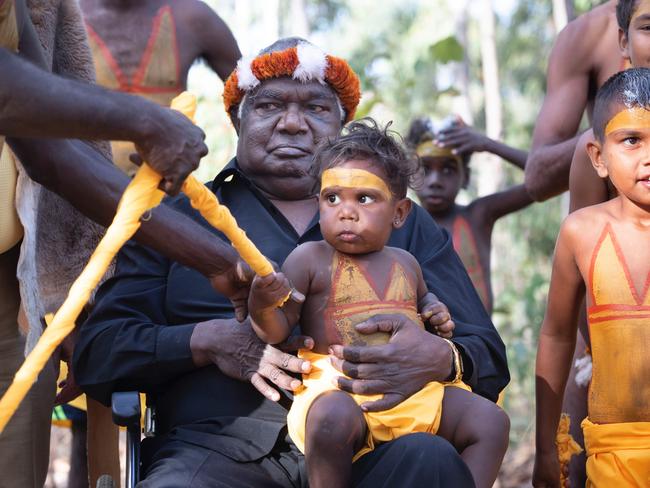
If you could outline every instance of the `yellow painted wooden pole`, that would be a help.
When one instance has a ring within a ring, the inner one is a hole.
[[[165,194],[157,188],[162,177],[146,164],[143,164],[123,194],[113,221],[84,269],[72,286],[65,301],[54,316],[51,323],[44,331],[36,346],[29,354],[16,374],[12,383],[0,401],[0,434],[35,381],[40,372],[57,347],[74,328],[76,320],[113,259],[122,246],[133,236],[140,226],[140,219],[143,213],[159,204]],[[240,255],[258,275],[265,276],[273,272],[273,267],[238,226],[228,209],[220,205],[215,195],[190,174],[183,186],[183,190],[190,198],[193,206],[214,226],[226,235]],[[171,108],[178,110],[193,120],[196,107],[196,98],[185,91],[172,101]]]

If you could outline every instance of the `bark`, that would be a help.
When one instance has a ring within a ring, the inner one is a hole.
[[[502,118],[502,102],[500,93],[499,72],[495,34],[495,14],[493,9],[492,0],[480,0],[479,17],[482,70],[484,87],[485,107],[486,133],[492,139],[501,140],[503,135]],[[479,196],[495,192],[499,187],[502,180],[502,167],[497,156],[483,155],[479,168],[478,190]]]
[[[286,34],[302,37],[308,39],[310,34],[308,19],[304,0],[291,0],[289,32]]]
[[[558,33],[565,27],[569,20],[569,3],[572,6],[571,0],[553,0],[553,18],[556,31]]]

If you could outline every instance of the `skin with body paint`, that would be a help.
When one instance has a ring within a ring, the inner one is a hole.
[[[602,203],[617,196],[616,189],[607,178],[600,178],[594,168],[586,149],[588,144],[594,141],[593,131],[589,128],[578,140],[570,167],[569,186],[570,198],[569,211],[573,212],[582,208]],[[627,33],[616,24],[618,45],[611,45],[606,55],[610,57],[619,56],[626,60],[626,65],[634,67],[650,67],[650,37],[647,32],[650,27],[650,2],[646,0],[637,0]],[[570,413],[573,419],[584,418],[587,414],[587,389],[576,385],[573,377],[574,369],[567,388],[565,411]],[[586,479],[584,453],[573,459],[570,466],[572,484],[583,485]],[[586,319],[583,314],[580,319],[579,326],[580,333],[574,359],[582,358],[585,354],[585,349],[589,344],[589,335]],[[583,434],[578,421],[571,423],[571,435],[582,445]]]
[[[447,309],[427,290],[419,264],[407,251],[386,246],[392,230],[402,226],[411,208],[409,198],[397,198],[389,189],[387,176],[382,167],[372,161],[353,159],[323,171],[319,202],[321,231],[325,240],[303,244],[288,256],[280,273],[269,277],[256,277],[252,285],[249,306],[254,330],[265,341],[282,341],[289,335],[294,325],[300,322],[302,331],[314,338],[314,353],[327,354],[334,344],[347,343],[350,338],[360,345],[388,343],[389,336],[381,331],[373,336],[361,335],[354,329],[357,319],[360,323],[373,315],[359,309],[384,305],[380,313],[393,313],[408,316],[409,311],[394,304],[409,302],[414,313],[418,309],[421,315],[439,335],[450,338],[454,326]],[[359,405],[345,392],[334,390],[321,394],[308,408],[305,430],[305,451],[310,487],[349,486],[353,455],[361,448],[368,434],[363,412],[369,410],[378,401],[369,399]],[[501,458],[499,449],[506,447],[507,417],[495,405],[457,388],[447,388],[444,394],[442,419],[438,433],[455,444],[480,487],[492,486]],[[280,283],[289,283],[307,296],[303,304],[287,302],[281,309],[275,308]],[[487,422],[499,427],[482,440],[477,432],[480,422]],[[339,310],[345,307],[353,307],[347,315]],[[419,332],[425,337],[428,333],[420,326]],[[357,310],[355,304],[363,304]]]
[[[454,241],[454,246],[464,263],[487,311],[492,312],[493,302],[490,273],[491,236],[494,225],[499,218],[524,208],[533,201],[523,185],[516,185],[507,189],[475,200],[468,205],[458,205],[455,201],[461,189],[466,188],[469,182],[470,172],[468,164],[463,163],[463,159],[451,151],[456,147],[485,147],[487,151],[500,156],[515,165],[523,168],[526,158],[526,153],[491,139],[480,144],[472,142],[477,138],[486,138],[463,126],[443,132],[437,136],[437,144],[432,141],[427,141],[418,145],[416,150],[420,158],[424,174],[422,185],[415,189],[421,204],[439,224],[450,232]],[[464,225],[462,231],[455,230],[460,219]],[[441,141],[445,141],[444,147],[440,147]]]
[[[650,258],[650,190],[650,111],[615,104],[608,110],[613,114],[602,142],[592,141],[587,148],[595,170],[601,178],[610,178],[619,196],[606,202],[575,211],[563,223],[556,247],[546,315],[541,329],[537,360],[537,450],[533,483],[535,487],[557,486],[559,479],[559,468],[555,443],[556,427],[559,419],[564,389],[571,365],[576,339],[578,317],[587,285],[591,291],[586,298],[586,306],[592,307],[599,294],[591,282],[596,252],[605,236],[615,242],[617,260],[606,267],[605,273],[617,273],[627,277],[629,287],[644,303]],[[621,409],[615,422],[649,421],[650,415],[645,408],[635,408],[630,411]],[[632,385],[629,391],[647,398],[645,384]],[[590,408],[590,419],[597,423],[611,423],[611,419],[603,418]],[[598,360],[598,353],[594,349],[594,365]],[[639,358],[639,364],[646,364],[647,358]],[[638,400],[637,405],[647,405],[647,401]],[[600,279],[606,283],[609,279],[605,276]],[[635,339],[620,337],[627,342]]]

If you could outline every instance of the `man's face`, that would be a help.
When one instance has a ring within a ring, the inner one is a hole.
[[[629,59],[633,67],[650,67],[650,0],[638,0],[634,11],[631,17],[627,37],[623,31],[619,31],[619,42],[623,56]]]
[[[421,158],[425,173],[423,184],[416,191],[422,205],[431,215],[439,215],[444,214],[452,208],[457,195],[460,190],[467,183],[467,176],[462,165],[455,158],[449,157],[429,157]]]
[[[313,195],[316,187],[316,179],[309,174],[316,145],[322,138],[335,136],[340,129],[342,116],[332,87],[315,82],[303,83],[287,78],[264,80],[244,101],[243,111],[239,126],[239,137],[237,151],[237,160],[243,172],[261,189],[270,195],[285,200],[303,199]]]

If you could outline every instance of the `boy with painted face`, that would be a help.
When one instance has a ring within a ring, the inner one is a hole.
[[[417,119],[412,122],[408,137],[409,143],[414,147],[424,169],[424,183],[415,190],[421,204],[439,224],[451,234],[454,247],[462,261],[487,311],[491,314],[493,307],[493,301],[490,272],[491,237],[494,225],[498,219],[528,206],[532,200],[523,184],[477,199],[465,207],[454,202],[460,190],[467,187],[470,173],[469,158],[473,152],[486,151],[497,155],[523,170],[526,161],[527,153],[493,140],[458,121],[436,130],[429,119]]]
[[[609,201],[574,212],[563,222],[556,247],[546,315],[541,329],[537,360],[537,450],[534,477],[535,487],[557,486],[560,476],[555,443],[555,435],[564,390],[576,341],[577,319],[582,299],[586,301],[593,362],[593,371],[588,400],[588,416],[582,423],[587,454],[587,485],[596,487],[647,486],[650,479],[650,397],[648,344],[650,340],[650,296],[648,288],[650,271],[650,101],[650,69],[636,68],[614,75],[599,91],[594,108],[594,131],[596,139],[587,146],[594,167],[601,178],[609,177],[618,195]]]
[[[372,404],[380,395],[349,394],[336,388],[334,379],[340,375],[330,362],[328,352],[334,344],[385,344],[389,335],[380,331],[370,335],[361,334],[354,328],[377,314],[399,314],[408,317],[413,327],[424,328],[450,339],[454,326],[446,307],[427,291],[420,267],[414,257],[406,251],[386,246],[393,229],[403,226],[411,208],[411,201],[405,197],[409,181],[418,171],[417,165],[387,131],[371,121],[351,123],[337,139],[323,143],[314,159],[321,181],[319,200],[321,230],[325,240],[301,245],[287,257],[280,273],[255,280],[252,286],[249,303],[253,327],[261,339],[272,344],[284,341],[299,321],[303,332],[315,339],[313,351],[301,351],[301,356],[311,362],[313,371],[302,378],[305,388],[295,396],[288,418],[288,428],[292,439],[305,455],[310,487],[350,486],[352,463],[380,443],[414,432],[439,434],[456,446],[468,466],[477,486],[492,486],[508,443],[509,422],[505,413],[492,403],[463,389],[432,382],[393,408],[385,411],[372,411]],[[282,286],[287,280],[306,297],[304,303],[288,302],[278,309]],[[462,367],[455,345],[450,342],[456,375],[449,382],[458,384]]]

